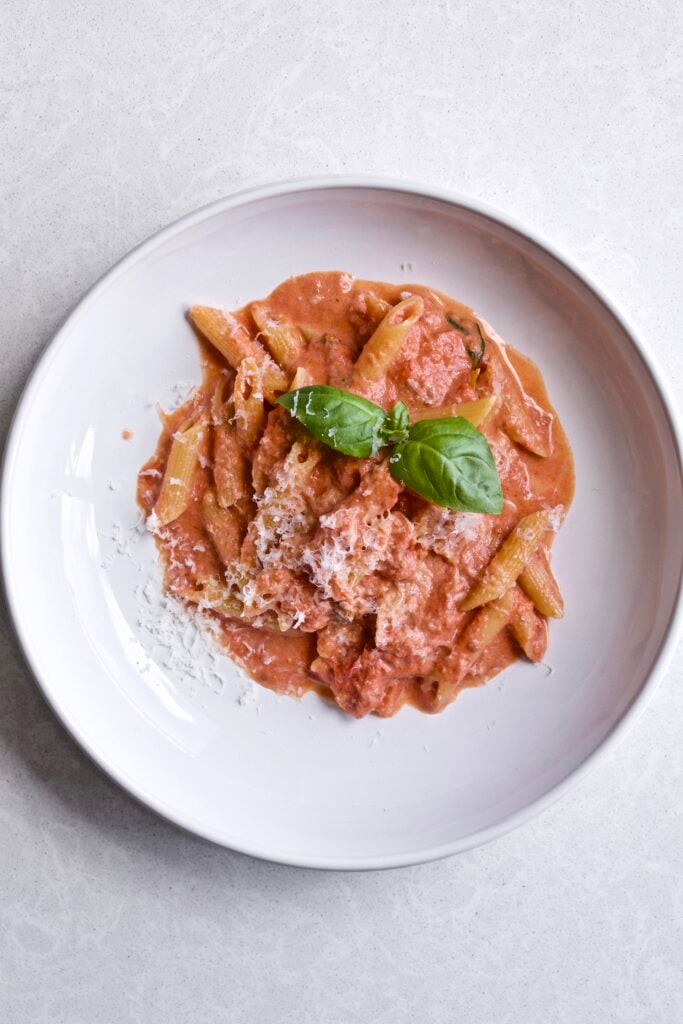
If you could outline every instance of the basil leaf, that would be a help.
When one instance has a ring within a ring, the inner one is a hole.
[[[278,403],[290,411],[291,415],[304,425],[313,436],[335,450],[348,455],[363,458],[373,455],[386,443],[381,432],[390,418],[379,406],[360,396],[327,385],[315,385],[301,388],[278,397]]]
[[[503,502],[501,486],[494,459],[486,438],[463,417],[419,421],[411,426],[407,440],[397,444],[389,458],[390,473],[395,479],[430,502],[442,506],[469,512],[501,513]]]
[[[400,401],[395,404],[380,431],[382,440],[387,444],[394,444],[406,439],[408,435],[409,419],[409,412],[407,407],[404,402]]]

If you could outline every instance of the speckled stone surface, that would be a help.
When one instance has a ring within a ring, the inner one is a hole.
[[[0,421],[4,432],[26,376],[56,328],[87,287],[132,246],[175,217],[233,190],[272,179],[326,172],[385,173],[451,186],[496,205],[536,227],[591,271],[656,349],[680,400],[683,389],[682,55],[683,8],[675,0],[481,3],[434,0],[415,2],[250,2],[6,0],[0,7],[0,338]],[[48,712],[4,624],[0,636],[0,1018],[6,1024],[131,1024],[419,1022],[482,1024],[674,1024],[683,1019],[683,662],[680,652],[654,700],[619,749],[560,804],[509,836],[446,862],[392,872],[350,875],[289,869],[250,860],[184,834],[137,804],[91,765]]]

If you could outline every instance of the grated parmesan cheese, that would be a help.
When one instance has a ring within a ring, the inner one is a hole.
[[[558,532],[564,519],[565,509],[562,504],[558,504],[558,505],[548,510],[548,520],[550,528],[553,532]]]
[[[152,511],[149,515],[146,520],[146,527],[149,532],[153,534],[158,534],[160,527],[160,522],[158,517],[155,511]]]

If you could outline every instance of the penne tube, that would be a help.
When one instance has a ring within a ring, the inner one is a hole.
[[[300,331],[292,325],[279,321],[272,316],[264,305],[255,302],[251,304],[250,309],[253,318],[271,354],[279,366],[287,372],[293,372],[297,367],[302,351],[304,342]]]
[[[441,710],[454,700],[462,685],[464,679],[490,644],[510,622],[515,606],[515,587],[511,587],[508,591],[479,610],[470,620],[458,638],[457,645],[447,659],[444,666],[443,677],[437,679],[436,689],[429,699],[429,710],[436,712]]]
[[[288,390],[288,378],[286,373],[272,361],[260,343],[252,338],[246,328],[233,315],[227,315],[220,310],[203,306],[194,306],[188,311],[191,321],[199,331],[220,353],[233,368],[237,370],[244,359],[251,359],[257,364],[264,364],[263,381],[263,392],[268,401],[273,401],[276,395]]]
[[[478,427],[490,417],[499,402],[496,394],[465,403],[445,405],[421,410],[412,414],[413,422],[425,419],[431,419],[451,417],[462,417],[468,420],[473,426]]]
[[[185,599],[202,607],[232,617],[240,617],[243,610],[242,602],[232,594],[229,588],[214,578],[207,578],[199,581],[199,589],[191,591],[186,591],[181,594]]]
[[[559,586],[550,566],[548,556],[541,545],[527,563],[518,580],[519,585],[533,602],[540,613],[552,618],[561,618],[564,613],[564,603]]]
[[[259,348],[262,359],[265,355],[265,351],[249,334],[246,328],[231,314],[227,315],[221,310],[203,306],[192,306],[189,311],[190,320],[200,332],[220,353],[233,369],[238,369],[242,360],[250,357],[259,360]]]
[[[463,632],[459,645],[462,659],[469,669],[492,641],[510,621],[515,605],[515,587],[513,586],[499,597],[485,605],[473,618]]]
[[[264,398],[273,405],[279,395],[289,390],[289,379],[287,375],[283,373],[282,369],[274,363],[270,357],[266,356],[262,364],[262,378],[261,383]]]
[[[528,659],[533,662],[540,662],[546,653],[548,637],[547,621],[537,613],[532,602],[517,589],[515,608],[510,620],[510,629],[515,639]]]
[[[382,378],[393,360],[397,355],[407,335],[422,314],[425,306],[421,296],[411,296],[390,309],[384,317],[364,347],[353,369],[352,382],[357,384],[363,381],[376,382]]]
[[[240,559],[243,530],[239,515],[232,509],[221,507],[213,490],[209,489],[205,493],[202,500],[202,512],[205,525],[220,559],[226,567],[231,566]]]
[[[499,598],[514,584],[538,546],[544,534],[551,528],[550,513],[545,509],[523,517],[502,544],[485,569],[480,580],[474,587],[461,606],[462,611],[471,610]]]
[[[262,385],[261,369],[258,363],[251,358],[246,358],[241,362],[237,373],[233,395],[236,431],[238,439],[246,449],[251,450],[256,446],[263,430],[265,422],[265,412]]]
[[[199,581],[199,589],[181,592],[179,596],[192,603],[197,604],[200,610],[208,610],[230,618],[244,618],[244,606],[242,601],[232,593],[229,587],[213,577]],[[276,633],[280,632],[279,624],[273,612],[266,611],[259,614],[259,628]]]
[[[314,380],[310,372],[305,367],[298,367],[291,382],[290,390],[296,390],[303,387],[309,386],[314,384]]]
[[[236,505],[243,500],[251,498],[250,469],[248,461],[238,439],[236,428],[227,423],[214,427],[213,474],[218,504],[225,509]]]
[[[369,315],[372,319],[378,322],[383,319],[391,308],[391,304],[384,299],[377,296],[374,292],[371,291],[366,294],[365,298],[366,308]]]
[[[278,408],[269,412],[264,432],[252,458],[251,471],[251,481],[256,499],[262,495],[269,483],[273,483],[273,476],[279,463],[285,458],[291,446],[291,436],[285,424],[289,418],[289,414],[283,408]]]
[[[191,497],[195,473],[199,460],[199,451],[208,425],[201,419],[193,425],[174,435],[158,499],[154,509],[158,526],[164,526],[178,518],[188,507]]]
[[[290,492],[299,493],[308,481],[313,471],[321,460],[322,454],[314,438],[307,438],[306,442],[295,441],[285,459],[282,474],[282,483]]]
[[[227,375],[220,377],[214,389],[211,399],[210,407],[212,424],[216,426],[220,425],[226,422],[229,417],[229,409],[230,403],[226,394],[229,387],[232,392],[232,384]]]

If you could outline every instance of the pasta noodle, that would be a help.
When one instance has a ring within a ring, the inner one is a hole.
[[[252,303],[250,309],[255,322],[276,362],[285,370],[291,372],[296,371],[303,344],[303,338],[301,332],[291,325],[279,321],[273,318],[261,303]]]
[[[564,613],[564,604],[558,583],[551,570],[547,555],[540,546],[526,564],[518,580],[520,586],[533,602],[539,612],[546,616],[553,618],[561,618]]]
[[[291,390],[296,390],[303,387],[312,385],[314,382],[311,374],[305,367],[298,367],[292,380],[291,385]]]
[[[498,404],[498,397],[494,395],[462,403],[434,407],[421,410],[413,416],[414,421],[447,417],[463,417],[476,427],[486,422]]]
[[[424,312],[424,301],[418,295],[403,300],[387,312],[372,336],[366,344],[354,367],[353,380],[356,384],[361,381],[376,382],[385,374],[389,366],[399,351],[408,333]]]
[[[245,327],[231,315],[227,316],[220,310],[203,306],[193,306],[189,311],[190,319],[200,332],[221,354],[232,368],[237,369],[244,358],[251,358],[257,361],[265,356],[265,352],[259,353],[259,345],[250,336]]]
[[[202,511],[207,530],[219,556],[224,566],[228,567],[233,565],[240,557],[243,530],[239,516],[233,509],[221,507],[213,490],[209,489],[204,494],[202,501]]]
[[[365,296],[366,310],[373,320],[378,321],[382,320],[391,308],[391,305],[385,300],[378,297],[375,293],[371,291]]]
[[[288,390],[288,378],[285,372],[272,361],[258,341],[252,339],[245,327],[231,315],[227,316],[220,310],[202,306],[193,306],[189,312],[190,319],[200,332],[220,353],[232,368],[239,370],[242,361],[248,359],[257,365],[264,364],[262,379],[263,393],[272,402],[276,395]]]
[[[510,622],[511,631],[515,639],[528,659],[533,662],[539,662],[545,654],[547,646],[548,633],[546,620],[537,614],[531,602],[517,589],[515,606]]]
[[[213,473],[218,504],[225,509],[238,505],[251,497],[250,473],[248,460],[238,438],[236,427],[228,422],[214,424],[213,439]]]
[[[198,463],[198,455],[206,427],[205,420],[201,419],[192,426],[174,436],[158,500],[154,508],[157,526],[162,527],[178,518],[186,509],[190,501],[193,482]]]
[[[550,528],[551,524],[548,511],[544,510],[523,517],[498,550],[484,572],[481,579],[475,586],[461,606],[461,610],[465,611],[473,609],[501,597],[516,581],[540,543],[543,536]]]
[[[242,360],[237,373],[233,396],[235,411],[235,420],[237,437],[246,449],[253,449],[258,441],[265,423],[265,413],[261,367],[255,360],[249,357]]]
[[[198,581],[199,585],[198,589],[185,591],[183,595],[185,599],[217,613],[229,616],[241,616],[243,612],[243,605],[226,587],[217,580],[210,578]]]
[[[515,588],[511,587],[505,594],[478,610],[463,631],[456,647],[445,664],[445,671],[438,675],[436,688],[432,691],[429,710],[434,711],[443,710],[457,695],[464,677],[476,664],[486,650],[511,621],[515,606]]]

